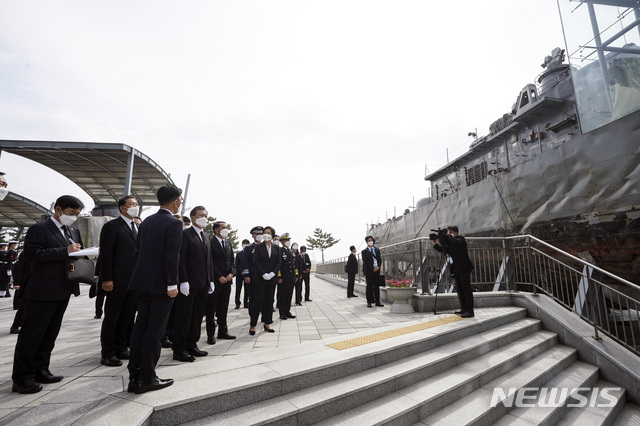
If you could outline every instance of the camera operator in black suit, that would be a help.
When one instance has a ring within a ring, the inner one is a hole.
[[[455,312],[464,318],[469,318],[474,316],[474,310],[473,291],[471,285],[471,272],[473,269],[473,265],[469,257],[467,245],[465,238],[458,235],[458,226],[448,226],[446,234],[442,231],[437,234],[430,234],[430,238],[434,246],[434,249],[442,253],[448,254],[452,259],[452,274],[455,280],[460,306],[460,311]]]

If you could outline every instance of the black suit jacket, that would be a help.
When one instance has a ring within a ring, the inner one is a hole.
[[[354,253],[351,253],[348,258],[347,265],[347,271],[345,271],[349,274],[357,274],[358,270],[358,262],[356,257]]]
[[[67,248],[71,243],[67,241],[51,218],[30,227],[25,237],[23,256],[25,260],[31,264],[29,283],[25,291],[26,300],[47,301],[58,301],[70,297],[72,290],[72,284],[67,278],[69,254]],[[69,227],[71,237],[73,242],[82,244],[80,232],[76,227]]]
[[[373,270],[374,266],[373,257],[371,252],[368,246],[366,249],[362,250],[361,254],[363,265],[363,271],[364,275],[370,275],[375,274]],[[377,260],[377,266],[381,269],[382,263],[382,259],[380,249],[374,246],[373,248],[375,253],[375,257]]]
[[[295,263],[295,259],[292,251],[286,247],[279,247],[281,254],[281,264],[280,271],[276,276],[282,280],[284,284],[293,284],[296,279],[296,273],[297,269]]]
[[[132,290],[166,295],[168,286],[178,285],[178,271],[183,224],[167,210],[161,209],[143,221],[139,229],[136,250],[136,264],[128,288]]]
[[[209,286],[210,282],[214,281],[213,268],[211,258],[211,249],[208,237],[204,233],[204,241],[193,226],[183,231],[182,236],[182,243],[180,251],[180,259],[179,282],[189,282],[190,289],[201,289]]]
[[[447,245],[444,247],[438,244],[434,245],[434,249],[440,252],[443,252],[451,256],[453,263],[453,273],[463,273],[473,270],[473,265],[469,257],[466,240],[464,237],[460,236],[455,237],[452,235],[447,235]]]
[[[216,286],[217,284],[218,286],[220,277],[225,277],[230,274],[235,275],[236,271],[234,260],[234,254],[230,242],[225,240],[225,248],[223,248],[215,235],[210,241],[212,261],[213,265],[213,274]]]
[[[300,253],[301,258],[303,266],[302,269],[303,271],[308,270],[309,270],[310,271],[305,274],[309,274],[310,272],[311,267],[311,263],[309,255],[305,252],[304,254]],[[303,273],[301,270],[301,274]]]
[[[276,284],[277,282],[277,276],[281,266],[281,257],[280,248],[274,244],[271,245],[271,257],[268,254],[266,243],[261,243],[255,247],[255,251],[254,255],[255,261],[255,269],[256,279],[259,281],[264,281],[261,276],[266,273],[272,272],[276,275],[271,280],[265,282]]]
[[[100,275],[102,281],[113,281],[114,287],[121,288],[127,288],[135,266],[135,256],[136,240],[132,230],[124,219],[121,217],[106,223],[101,230],[100,239]]]

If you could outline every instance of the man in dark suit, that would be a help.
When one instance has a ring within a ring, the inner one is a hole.
[[[250,284],[244,283],[241,266],[243,263],[242,257],[243,253],[245,247],[249,245],[249,240],[245,239],[242,242],[242,248],[236,255],[235,261],[236,273],[235,305],[235,309],[240,309],[240,297],[242,290],[244,285],[243,308],[248,308],[250,291]]]
[[[6,291],[6,293],[0,290],[0,296],[11,297],[9,290],[9,285],[12,274],[12,269],[17,256],[16,248],[18,244],[18,241],[10,241],[8,244],[8,249],[5,253],[2,268],[0,268],[0,289]]]
[[[309,255],[306,252],[306,247],[301,245],[300,249],[300,253],[303,266],[302,271],[302,279],[304,282],[304,289],[305,293],[304,300],[311,303],[310,294],[310,275],[311,263]]]
[[[355,246],[351,246],[350,249],[351,252],[348,259],[346,266],[346,271],[348,276],[347,297],[349,298],[358,296],[354,294],[355,281],[355,277],[357,273],[358,269],[358,262],[355,254],[356,250]]]
[[[230,243],[225,239],[228,235],[227,223],[223,221],[219,221],[214,223],[213,227],[215,236],[210,240],[214,275],[215,289],[208,299],[206,313],[206,325],[209,344],[215,344],[215,330],[216,328],[214,316],[217,317],[218,331],[218,339],[227,339],[232,340],[237,337],[228,333],[227,316],[233,278],[236,273],[233,250]]]
[[[282,243],[281,252],[281,267],[278,273],[277,304],[279,311],[280,319],[285,320],[296,317],[291,312],[291,301],[298,272],[296,268],[294,255],[290,249],[291,245],[291,239],[288,233],[284,233],[279,237]]]
[[[204,206],[196,206],[190,212],[192,226],[183,231],[180,253],[180,266],[179,270],[180,292],[175,301],[173,325],[173,359],[184,362],[193,362],[196,357],[207,356],[208,352],[198,349],[197,343],[201,335],[201,325],[207,302],[207,295],[214,290],[214,278],[210,243],[208,237],[203,230],[208,220],[208,213]]]
[[[79,295],[79,284],[70,282],[67,278],[69,256],[82,249],[81,235],[77,228],[69,226],[76,220],[84,206],[78,198],[68,195],[58,197],[55,203],[55,213],[51,218],[30,227],[25,238],[23,256],[31,265],[29,284],[26,288],[23,318],[15,349],[12,378],[13,382],[12,390],[23,394],[39,392],[43,387],[38,383],[54,383],[63,380],[62,376],[52,374],[49,369],[50,359],[71,294]]]
[[[367,307],[372,307],[373,302],[377,306],[381,307],[385,305],[380,303],[380,292],[379,288],[380,272],[382,261],[380,249],[374,246],[375,240],[372,236],[368,236],[364,239],[368,247],[361,251],[361,255],[363,266],[363,274],[365,275],[366,287]]]
[[[298,244],[294,242],[292,245],[292,253],[294,257],[294,261],[295,267],[298,272],[294,286],[295,292],[295,306],[302,306],[302,285],[303,281],[302,276],[304,265],[304,258],[300,253],[298,248]]]
[[[464,318],[474,317],[474,309],[473,290],[471,284],[471,273],[473,266],[468,254],[467,244],[465,238],[458,235],[458,226],[449,226],[445,238],[431,239],[435,250],[449,255],[453,261],[452,266],[452,272],[457,288],[460,310],[454,312]]]
[[[130,375],[128,391],[138,394],[164,388],[174,383],[172,379],[162,380],[155,375],[155,368],[161,352],[161,339],[165,332],[169,314],[174,300],[178,293],[178,270],[182,231],[182,222],[173,217],[182,203],[181,190],[171,183],[158,188],[157,198],[161,207],[158,212],[150,216],[140,225],[136,247],[136,264],[128,288],[136,292],[138,313],[132,332],[129,364],[128,368]]]
[[[138,231],[133,219],[138,213],[138,204],[134,197],[129,195],[122,198],[117,202],[121,214],[119,218],[109,221],[103,226],[100,236],[100,275],[102,283],[101,287],[106,292],[106,300],[101,331],[101,364],[114,367],[122,365],[121,359],[129,359],[128,343],[128,330],[134,320],[136,305],[136,294],[127,288],[135,265],[135,250]]]

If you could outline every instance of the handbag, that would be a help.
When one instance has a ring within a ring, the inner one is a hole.
[[[80,283],[93,284],[94,280],[94,274],[95,266],[93,260],[82,258],[73,258],[68,261],[67,279],[72,282],[76,283]]]
[[[381,287],[386,287],[386,283],[385,276],[383,275],[379,275],[378,281],[378,285]]]

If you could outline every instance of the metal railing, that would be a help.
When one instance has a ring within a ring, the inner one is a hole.
[[[470,257],[473,263],[472,282],[475,291],[488,291],[507,290],[546,294],[567,309],[574,312],[594,327],[594,338],[599,339],[602,332],[640,356],[640,286],[616,276],[600,268],[592,262],[574,256],[530,235],[506,237],[466,237]],[[455,291],[448,256],[434,250],[432,242],[425,237],[381,247],[382,263],[381,273],[388,279],[412,279],[422,290],[422,294],[429,294]],[[345,265],[348,259],[344,257],[317,265],[317,273],[346,279]],[[363,281],[361,255],[357,254],[359,265],[358,281]]]

